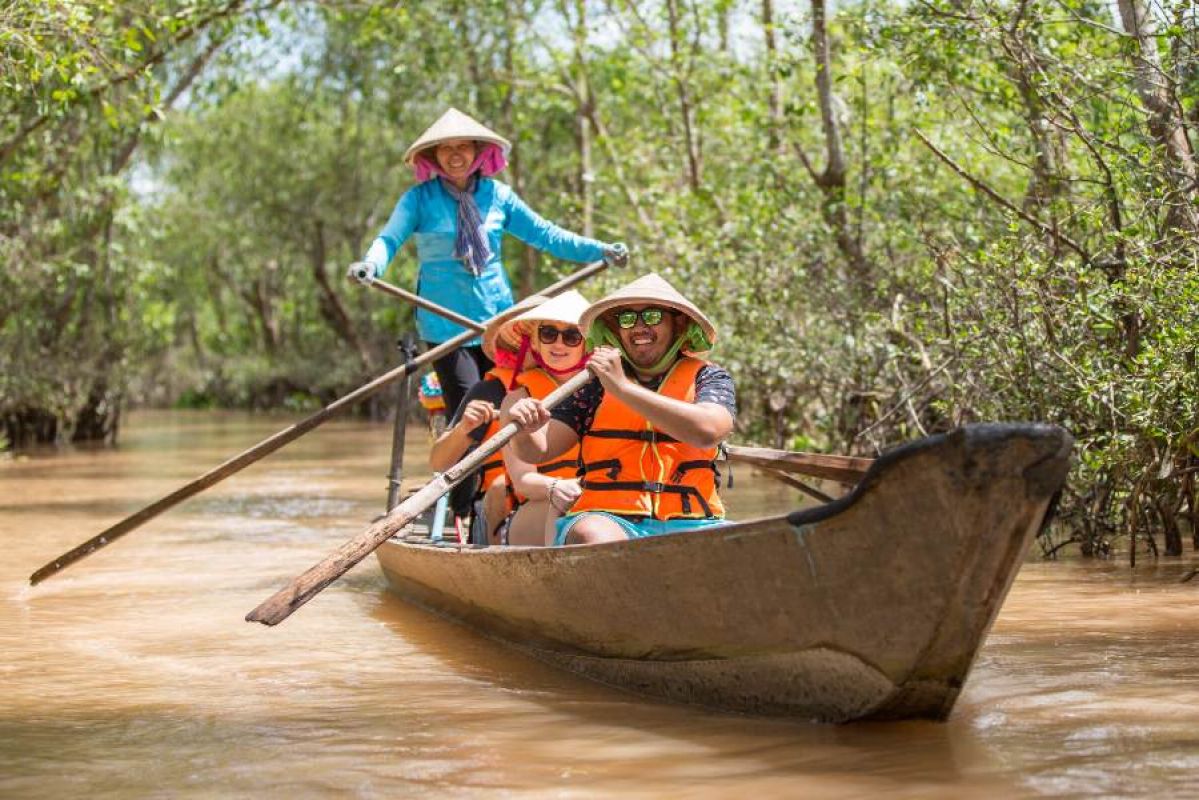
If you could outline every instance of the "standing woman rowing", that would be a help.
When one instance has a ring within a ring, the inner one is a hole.
[[[464,113],[451,107],[407,149],[403,160],[413,168],[418,183],[401,196],[389,220],[364,257],[368,271],[351,264],[349,276],[368,275],[367,282],[381,276],[397,251],[411,237],[415,237],[419,268],[417,294],[476,321],[485,321],[514,304],[512,290],[501,258],[504,232],[563,261],[588,262],[603,259],[622,265],[628,258],[623,244],[608,244],[572,233],[542,218],[526,205],[508,185],[491,177],[505,168],[511,145],[507,140]],[[450,412],[454,413],[470,388],[491,366],[477,340],[433,363]],[[421,308],[416,311],[418,334],[431,347],[463,333],[461,327]]]

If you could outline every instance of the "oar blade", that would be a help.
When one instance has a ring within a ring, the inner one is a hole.
[[[246,622],[257,622],[270,626],[277,625],[331,583],[358,563],[388,539],[407,526],[451,488],[451,484],[443,475],[439,475],[420,490],[396,506],[386,517],[374,523],[359,535],[343,544],[333,553],[298,577],[246,615]]]
[[[874,459],[837,455],[795,452],[755,447],[728,445],[726,449],[730,461],[745,463],[783,472],[791,472],[817,478],[836,481],[849,486],[857,485]]]

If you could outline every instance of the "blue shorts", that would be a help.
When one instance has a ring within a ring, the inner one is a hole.
[[[554,544],[558,546],[564,545],[568,531],[578,519],[588,515],[602,516],[615,522],[623,529],[630,539],[634,539],[667,534],[688,532],[727,524],[727,520],[722,518],[685,519],[659,520],[652,518],[630,518],[603,511],[588,511],[564,516],[556,522],[557,528]]]

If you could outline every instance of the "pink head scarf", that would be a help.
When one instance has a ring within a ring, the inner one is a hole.
[[[507,160],[500,146],[490,142],[483,142],[470,169],[471,173],[478,171],[485,177],[491,177],[506,168]],[[429,158],[426,154],[431,147],[413,157],[413,167],[417,182],[423,182],[445,174],[433,158]]]
[[[510,391],[516,387],[518,378],[523,369],[527,356],[531,356],[537,366],[554,375],[568,374],[577,371],[586,365],[591,355],[585,350],[578,363],[571,367],[564,369],[557,369],[550,366],[532,346],[531,337],[526,333],[521,335],[521,340],[518,351],[514,353],[499,346],[496,347],[494,362],[497,366],[512,369],[514,374],[506,389]]]

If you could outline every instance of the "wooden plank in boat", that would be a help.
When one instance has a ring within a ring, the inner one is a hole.
[[[836,481],[849,486],[857,484],[874,459],[848,456],[792,452],[765,448],[728,445],[726,449],[730,461],[754,465],[776,470]]]

